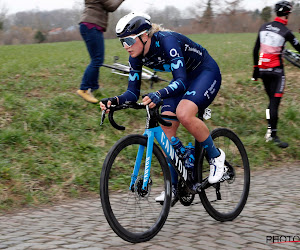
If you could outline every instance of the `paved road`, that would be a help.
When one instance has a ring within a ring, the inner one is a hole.
[[[296,166],[256,172],[254,177],[252,173],[250,197],[246,206],[241,215],[232,222],[221,223],[214,220],[205,212],[201,204],[185,207],[179,204],[172,208],[167,221],[161,231],[155,238],[148,242],[137,244],[127,243],[115,235],[106,222],[98,199],[90,199],[77,201],[44,209],[23,211],[16,214],[0,216],[0,249],[128,249],[243,249],[300,249],[300,165],[296,163]],[[279,239],[271,236],[282,236],[280,241],[298,240],[299,242],[281,243],[270,244],[266,239],[274,239],[277,243]]]

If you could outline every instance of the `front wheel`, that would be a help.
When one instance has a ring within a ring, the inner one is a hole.
[[[149,183],[144,191],[142,188],[146,158],[147,137],[140,135],[129,135],[119,140],[111,149],[105,159],[102,170],[100,180],[100,190],[101,202],[104,214],[109,224],[116,234],[126,241],[134,243],[147,241],[154,237],[160,230],[166,221],[170,209],[171,197],[171,178],[167,162],[162,152],[156,144],[153,145],[153,149]],[[138,173],[134,178],[134,184],[130,186],[138,151],[140,148],[142,155]],[[162,205],[154,200],[163,191],[165,191],[165,201]]]
[[[250,185],[250,167],[246,151],[241,141],[235,133],[228,129],[224,128],[219,128],[212,131],[211,135],[213,139],[215,146],[223,150],[225,154],[225,168],[226,172],[218,183],[214,184],[208,184],[207,188],[202,190],[199,195],[202,203],[204,207],[211,217],[219,221],[230,221],[236,218],[242,211],[246,203],[248,197]],[[202,181],[209,177],[210,168],[208,163],[205,150],[203,150],[200,157],[198,166],[202,166],[202,170],[198,171],[198,176]]]
[[[300,69],[300,54],[298,54],[289,50],[284,50],[283,53],[283,57],[295,66],[299,67]]]

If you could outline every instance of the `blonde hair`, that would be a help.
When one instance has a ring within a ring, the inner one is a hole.
[[[171,31],[171,30],[163,28],[160,24],[158,24],[152,23],[152,27],[148,32],[148,36],[151,37],[153,36],[153,34],[159,31]]]

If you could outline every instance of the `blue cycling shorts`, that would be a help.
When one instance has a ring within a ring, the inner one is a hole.
[[[201,68],[196,76],[188,80],[188,84],[189,86],[186,92],[182,95],[172,98],[168,98],[163,100],[163,104],[161,112],[169,111],[176,114],[176,108],[180,101],[184,99],[189,100],[193,102],[197,105],[199,110],[203,110],[211,104],[215,98],[220,88],[221,84],[221,74],[218,65],[212,60],[209,64]]]

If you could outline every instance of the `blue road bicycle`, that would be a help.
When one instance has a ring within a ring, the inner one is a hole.
[[[137,134],[128,135],[118,140],[108,153],[103,164],[100,180],[100,194],[102,207],[107,221],[116,234],[126,241],[136,243],[150,240],[158,233],[165,223],[171,207],[171,177],[166,157],[176,170],[180,177],[177,191],[180,203],[185,206],[197,204],[193,203],[195,195],[199,194],[202,204],[210,216],[219,221],[230,221],[236,218],[242,211],[246,203],[250,185],[250,168],[246,151],[241,141],[235,133],[225,128],[214,129],[211,134],[216,146],[222,149],[226,155],[226,171],[221,180],[215,184],[208,183],[209,167],[205,150],[201,146],[199,142],[195,141],[195,158],[194,179],[187,178],[187,172],[184,166],[184,162],[177,156],[174,149],[159,124],[170,127],[171,123],[162,118],[159,113],[159,105],[153,109],[138,103],[128,103],[110,108],[109,121],[114,128],[121,130],[126,128],[117,124],[114,119],[114,112],[128,108],[139,109],[146,109],[147,115],[145,131],[143,135]],[[163,191],[165,191],[165,201],[160,204],[154,200]],[[104,120],[105,115],[103,111],[101,125]],[[200,112],[199,119],[203,118],[203,112]]]

